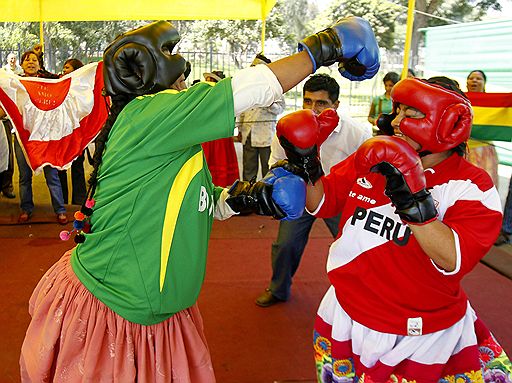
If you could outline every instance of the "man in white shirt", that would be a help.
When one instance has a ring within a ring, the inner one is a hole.
[[[276,303],[288,300],[293,277],[298,267],[307,242],[310,231],[316,218],[304,211],[302,217],[291,221],[280,221],[277,240],[272,244],[272,267],[273,273],[269,287],[256,300],[256,304],[261,307],[268,307]],[[328,175],[332,166],[342,161],[356,150],[365,140],[371,137],[371,129],[347,116],[338,112],[340,119],[338,125],[322,145],[320,149],[320,157],[324,173]],[[337,109],[339,105],[339,86],[335,79],[325,74],[317,74],[310,77],[303,86],[303,108],[313,110],[317,115],[327,108]],[[271,144],[271,155],[269,161],[269,165],[286,158],[284,150],[279,143],[275,134]],[[334,238],[337,234],[340,216],[323,219]]]
[[[7,59],[7,63],[2,68],[8,72],[13,73],[17,75],[21,75],[24,73],[22,68],[21,67],[18,63],[16,54],[12,52],[8,54]]]

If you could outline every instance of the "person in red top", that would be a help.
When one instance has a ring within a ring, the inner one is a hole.
[[[308,180],[307,208],[313,215],[323,218],[341,213],[339,236],[330,248],[327,269],[331,285],[320,304],[315,322],[314,348],[319,382],[486,382],[510,382],[512,377],[510,360],[486,327],[477,317],[460,285],[461,280],[489,250],[499,233],[502,214],[499,196],[490,176],[483,170],[469,163],[464,157],[472,123],[472,110],[469,101],[452,80],[440,77],[427,80],[405,79],[396,84],[392,91],[395,112],[380,119],[394,128],[395,136],[378,136],[368,140],[351,156],[332,168],[329,176],[321,176],[315,171],[318,155],[313,137],[318,135],[316,128],[305,125],[299,115],[278,123],[277,133],[290,161],[283,165]]]
[[[238,163],[234,142],[234,137],[228,137],[202,143],[202,146],[205,158],[214,183],[216,185],[225,187],[233,184],[236,180],[240,178]],[[210,73],[204,73],[204,77],[206,82],[216,83],[225,78],[223,71],[217,70]]]

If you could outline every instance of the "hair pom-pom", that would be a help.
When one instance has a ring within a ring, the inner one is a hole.
[[[69,240],[70,236],[71,236],[71,232],[64,230],[59,233],[59,236],[62,241],[66,241]]]
[[[79,230],[83,229],[84,225],[85,225],[83,221],[77,220],[76,219],[73,223],[73,227],[77,230]]]
[[[80,210],[85,216],[91,216],[93,212],[92,209],[85,206],[82,206]]]
[[[81,233],[77,234],[74,238],[74,242],[78,244],[81,243],[83,243],[85,240],[85,235]]]
[[[95,201],[92,197],[91,199],[87,199],[85,202],[85,206],[88,208],[90,208],[94,207],[95,203]]]
[[[82,230],[82,232],[87,233],[91,232],[90,231],[91,226],[89,222],[85,221],[87,222],[84,222],[84,226]]]
[[[74,217],[76,220],[83,221],[85,217],[84,213],[80,211],[76,211],[74,214]]]

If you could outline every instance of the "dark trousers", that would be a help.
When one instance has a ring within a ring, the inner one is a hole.
[[[19,183],[20,205],[21,210],[30,214],[33,212],[34,207],[32,181],[33,177],[33,172],[25,157],[18,139],[14,139],[14,145],[15,155],[17,160],[19,175]],[[52,205],[56,214],[66,213],[62,193],[62,189],[58,175],[58,170],[48,165],[43,168],[44,174],[51,198]]]
[[[14,164],[13,143],[12,132],[11,134],[12,126],[11,121],[6,119],[1,121],[0,120],[0,124],[2,124],[7,138],[8,146],[8,167],[6,171],[0,172],[0,189],[3,191],[13,191],[13,182]],[[1,131],[0,134],[4,134]]]
[[[507,195],[503,213],[503,218],[502,231],[506,233],[507,234],[512,234],[512,177],[509,182],[509,186],[508,193]]]
[[[72,196],[71,200],[73,205],[82,205],[86,198],[86,187],[84,169],[84,152],[73,161],[71,167],[71,176],[72,192]],[[67,204],[69,199],[69,193],[67,171],[65,170],[60,170],[58,173],[62,188],[64,203]]]
[[[269,287],[274,296],[282,300],[287,300],[290,295],[290,291],[293,277],[298,267],[309,237],[311,229],[316,218],[305,211],[299,219],[288,221],[280,221],[277,241],[272,244],[272,268],[273,272],[271,282]],[[338,227],[341,215],[324,220],[333,237],[337,237]],[[324,262],[324,259],[318,261]]]
[[[258,165],[261,164],[262,174],[262,178],[266,175],[269,169],[268,161],[269,161],[271,149],[270,146],[266,147],[253,147],[251,144],[251,138],[249,133],[246,142],[243,146],[243,181],[250,181],[253,177],[257,177],[258,171]]]

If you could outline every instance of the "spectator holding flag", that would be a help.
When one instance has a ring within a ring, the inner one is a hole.
[[[498,188],[499,177],[498,176],[498,158],[496,149],[492,143],[483,140],[471,139],[468,142],[469,149],[468,160],[472,163],[488,172],[494,183]],[[466,84],[468,93],[473,93],[486,92],[485,88],[487,80],[486,74],[481,70],[473,70],[468,74]]]
[[[395,131],[395,136],[376,136],[365,141],[353,155],[333,167],[329,175],[318,177],[318,151],[307,138],[318,136],[318,127],[301,122],[297,112],[278,122],[277,134],[288,155],[287,169],[309,177],[306,208],[316,217],[330,217],[341,212],[340,235],[330,247],[326,268],[331,285],[319,306],[314,327],[314,348],[319,382],[479,382],[483,383],[510,382],[512,378],[512,365],[506,353],[475,312],[461,286],[461,281],[490,249],[498,234],[502,215],[499,195],[488,174],[464,158],[472,123],[472,110],[470,102],[454,81],[442,76],[425,80],[404,78],[392,88],[393,113],[379,120],[379,124],[391,124],[385,131]]]
[[[30,220],[33,213],[34,207],[32,184],[33,171],[24,154],[24,150],[20,144],[19,140],[16,135],[14,142],[14,149],[19,171],[19,181],[20,203],[21,212],[18,218],[18,223],[25,223]],[[51,202],[56,215],[57,222],[63,225],[68,222],[63,198],[62,189],[57,169],[50,166],[46,165],[43,170],[48,188],[51,198]],[[40,66],[37,54],[33,51],[28,51],[22,54],[21,62],[21,66],[24,72],[23,77],[39,77]],[[5,117],[5,112],[2,108],[0,112],[0,117]]]

